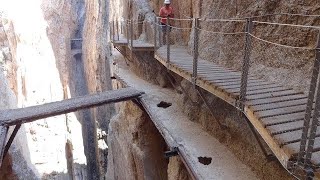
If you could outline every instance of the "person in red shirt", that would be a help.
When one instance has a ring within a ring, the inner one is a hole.
[[[166,39],[166,35],[167,21],[167,17],[172,18],[174,18],[174,14],[173,9],[170,5],[170,0],[166,0],[164,1],[164,5],[160,10],[159,15],[161,18],[161,24],[163,35],[163,41],[165,45],[166,43],[165,44]],[[170,30],[171,32],[171,27]],[[169,23],[170,25],[170,22]]]

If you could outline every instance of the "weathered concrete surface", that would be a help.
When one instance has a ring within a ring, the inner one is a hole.
[[[185,155],[186,160],[192,170],[195,172],[195,176],[201,179],[257,179],[258,177],[246,166],[235,157],[228,149],[228,148],[219,143],[219,141],[203,130],[199,124],[190,121],[188,117],[182,110],[176,102],[178,101],[180,97],[176,96],[175,92],[169,89],[165,89],[158,86],[152,85],[138,78],[138,77],[128,70],[119,68],[118,74],[131,86],[140,89],[144,89],[147,93],[141,98],[143,104],[147,109],[147,110],[152,116],[154,123],[164,137],[165,141],[170,142],[170,146],[177,146]],[[205,157],[212,158],[209,164],[205,165],[199,162],[199,157]],[[172,106],[165,108],[157,107],[157,104],[161,101],[172,103]],[[118,159],[114,159],[114,163],[117,163]],[[112,153],[117,156],[116,152]],[[167,175],[170,177],[171,173]]]

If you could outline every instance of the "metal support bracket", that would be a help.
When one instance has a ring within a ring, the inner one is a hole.
[[[249,127],[257,142],[266,159],[269,161],[272,161],[278,159],[273,155],[275,154],[269,153],[268,152],[263,144],[263,143],[260,138],[261,138],[257,132],[256,133],[255,129],[251,123],[246,116],[245,116],[241,113],[240,119],[241,117],[246,119],[245,120]]]
[[[12,145],[13,141],[16,136],[18,132],[21,127],[21,124],[17,124],[19,125],[16,125],[6,145],[4,150],[3,157],[5,157],[8,152],[11,145]]]
[[[214,117],[214,112],[213,114],[212,108],[210,108],[209,102],[207,100],[204,95],[201,91],[198,86],[195,86],[195,88],[201,98],[209,111],[212,116]],[[223,124],[217,119],[216,120],[216,121],[218,124],[220,128],[220,129],[225,130],[229,130],[229,127]]]
[[[177,147],[173,147],[171,150],[167,151],[164,152],[165,159],[166,158],[170,158],[171,157],[178,156],[179,155],[178,150],[178,148]]]

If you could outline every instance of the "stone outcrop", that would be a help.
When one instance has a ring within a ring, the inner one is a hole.
[[[27,142],[25,135],[25,127],[26,126],[22,125],[10,149],[9,148],[9,153],[5,157],[2,166],[0,169],[0,179],[27,179],[34,176],[34,179],[40,178],[40,177],[33,164],[31,164],[29,148]],[[0,98],[1,96],[0,105],[0,110],[3,109],[16,108],[16,99],[13,91],[9,88],[7,79],[5,77],[2,70],[0,70]],[[12,132],[13,128],[9,131]]]
[[[30,2],[10,1],[1,1],[1,36],[0,50],[4,58],[3,68],[9,81],[9,86],[14,92],[17,97],[16,107],[22,107],[46,103],[60,100],[71,97],[69,83],[69,74],[71,55],[71,45],[70,41],[76,32],[77,22],[77,5],[75,1],[61,1],[43,0]],[[28,155],[30,164],[34,164],[34,168],[39,176],[30,176],[36,179],[41,177],[52,178],[64,178],[68,177],[67,173],[66,148],[67,141],[71,141],[74,148],[72,161],[79,164],[85,164],[81,135],[80,125],[75,115],[71,114],[49,118],[32,123],[27,124],[18,132],[24,134],[24,140],[17,137],[17,141],[24,143],[16,145],[22,147],[20,150],[25,151],[24,147],[30,147]],[[24,169],[19,162],[17,158],[12,158],[12,162],[11,166],[20,171]],[[15,4],[19,4],[18,8]],[[54,146],[51,145],[55,142]]]
[[[83,62],[85,69],[85,76],[88,86],[88,93],[100,92],[112,89],[111,82],[110,67],[109,63],[110,57],[110,45],[108,44],[108,40],[107,31],[109,27],[108,23],[109,15],[109,1],[104,1],[93,0],[89,1],[86,1],[86,14],[84,22],[83,33],[83,48],[82,46],[83,54]],[[114,105],[106,105],[104,106],[98,107],[91,110],[92,116],[92,121],[97,123],[97,127],[100,133],[99,138],[101,143],[107,144],[107,135],[109,122],[111,118],[114,113]],[[100,150],[99,149],[101,169],[101,174],[105,174],[107,167],[107,158],[108,150],[104,148]]]
[[[164,157],[163,153],[166,148],[166,144],[157,129],[149,118],[145,112],[144,112],[131,102],[125,102],[120,105],[119,113],[112,119],[110,123],[108,136],[109,154],[109,158],[108,169],[106,177],[108,180],[119,179],[167,179],[167,161]]]

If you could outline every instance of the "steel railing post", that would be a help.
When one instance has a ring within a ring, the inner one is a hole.
[[[113,20],[112,22],[112,37],[113,43],[115,40],[115,36],[114,38],[115,34],[114,29],[115,24]]]
[[[130,42],[129,40],[129,36],[130,38],[129,33],[129,28],[130,20],[126,20],[126,32],[127,36],[126,39],[127,37],[127,41],[128,47]]]
[[[111,22],[109,22],[109,36],[111,42],[112,40],[112,29]]]
[[[318,39],[316,51],[316,58],[314,63],[314,67],[311,80],[309,93],[308,98],[308,102],[306,110],[304,124],[303,129],[300,146],[300,149],[298,157],[298,163],[302,164],[303,160],[304,155],[305,156],[304,163],[304,167],[305,169],[310,168],[311,159],[312,155],[315,138],[318,124],[318,120],[320,116],[320,91],[319,84],[320,80],[319,76],[320,56],[320,33],[319,31],[318,38]],[[310,114],[312,114],[313,104],[315,98],[315,109],[313,115],[313,116]],[[316,91],[316,97],[314,96]],[[311,116],[313,117],[312,118],[312,122],[311,120]],[[310,121],[311,121],[311,126],[310,125]],[[308,137],[308,133],[309,131],[309,135]],[[318,89],[317,87],[318,84]]]
[[[123,34],[123,21],[121,19],[120,24],[120,34]]]
[[[245,51],[242,68],[241,82],[240,91],[240,95],[238,105],[239,107],[243,112],[244,108],[244,104],[246,100],[247,83],[248,79],[249,70],[250,60],[251,49],[252,43],[252,39],[250,34],[252,33],[252,29],[253,25],[252,20],[251,18],[247,18],[246,23],[246,27],[245,46]]]
[[[162,39],[161,34],[163,33],[162,30],[163,32],[162,28],[161,19],[160,17],[158,21],[159,25],[158,27],[159,35],[159,47],[163,46],[162,45],[162,43],[163,37]]]
[[[133,48],[133,20],[129,21],[131,22],[130,27],[130,34],[131,38],[130,36],[131,40],[131,48]]]
[[[194,87],[196,86],[197,72],[198,64],[199,48],[199,44],[198,46],[199,40],[199,18],[195,18],[194,21],[195,22],[194,27],[194,44],[193,61],[193,69],[192,82]]]
[[[117,19],[116,23],[116,27],[117,39],[119,42],[119,23]]]
[[[154,21],[154,51],[158,50],[157,49],[157,16],[155,16]]]
[[[169,20],[170,20],[168,16],[166,19],[166,36],[167,52],[167,65],[169,68],[170,58],[170,27]]]

